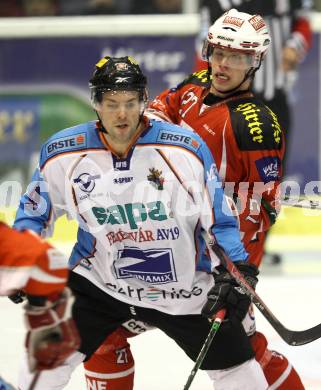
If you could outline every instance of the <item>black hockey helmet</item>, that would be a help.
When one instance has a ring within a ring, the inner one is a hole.
[[[147,78],[142,72],[138,64],[131,56],[119,57],[113,57],[105,56],[96,64],[96,68],[89,82],[89,86],[91,91],[91,96],[93,103],[102,101],[103,92],[120,90],[129,91],[139,91],[139,99],[145,103],[147,100]]]

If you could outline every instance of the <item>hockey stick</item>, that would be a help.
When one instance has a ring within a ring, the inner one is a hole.
[[[244,292],[245,294],[249,296],[254,304],[286,343],[293,346],[303,345],[311,342],[321,337],[321,323],[311,328],[301,331],[290,330],[283,326],[258,295],[248,283],[238,269],[225,253],[218,245],[214,245],[213,249],[220,260],[222,265],[226,268],[229,273],[233,276]]]
[[[28,389],[29,390],[34,390],[39,378],[41,371],[39,371],[35,373]]]
[[[206,338],[200,351],[195,362],[195,364],[192,370],[184,387],[184,390],[188,390],[197,372],[203,361],[212,342],[214,337],[218,330],[224,318],[226,310],[222,309],[223,310],[218,311],[212,323],[212,325],[207,337]]]

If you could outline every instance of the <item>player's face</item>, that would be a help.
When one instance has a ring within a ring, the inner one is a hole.
[[[218,95],[224,95],[224,92],[232,89],[238,86],[243,80],[247,72],[250,68],[254,57],[250,54],[243,53],[239,51],[223,48],[219,48],[215,47],[211,56],[212,76],[212,83],[211,92]],[[240,86],[240,89],[247,89],[250,82],[249,80]]]
[[[107,139],[116,149],[124,147],[130,144],[137,130],[139,122],[141,109],[141,104],[139,100],[139,93],[136,91],[110,91],[103,94],[102,102],[98,105],[97,110],[104,127],[107,132]]]

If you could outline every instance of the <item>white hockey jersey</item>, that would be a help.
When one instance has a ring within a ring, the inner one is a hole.
[[[50,228],[57,217],[65,213],[78,220],[79,225],[77,242],[74,247],[70,260],[70,268],[90,281],[108,294],[124,302],[134,305],[152,308],[171,314],[198,314],[206,300],[206,294],[213,284],[213,278],[210,273],[219,262],[209,247],[216,241],[234,261],[246,260],[247,255],[240,240],[236,219],[232,214],[219,181],[215,164],[206,145],[197,134],[168,123],[151,120],[127,154],[126,158],[120,159],[110,151],[103,135],[94,121],[58,132],[42,146],[39,165],[25,195],[22,197],[15,224],[17,229],[30,228],[41,234]]]

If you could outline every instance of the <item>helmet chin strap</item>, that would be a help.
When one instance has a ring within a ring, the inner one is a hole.
[[[100,117],[99,116],[98,112],[95,110],[96,115],[100,124],[100,126],[98,130],[103,133],[108,134],[108,133],[104,126],[103,125],[103,124]]]

